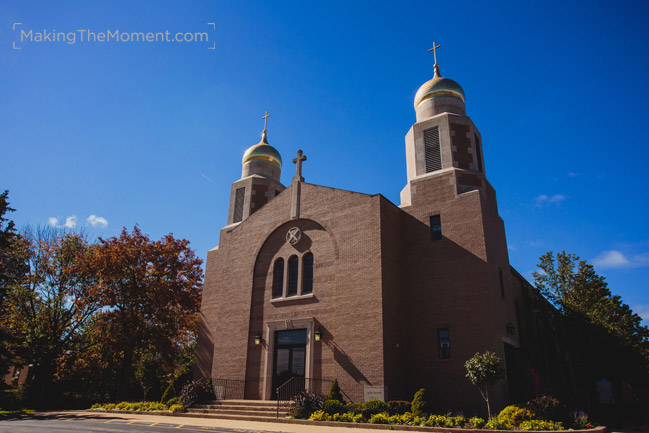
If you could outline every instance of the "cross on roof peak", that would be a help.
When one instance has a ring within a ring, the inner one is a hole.
[[[436,50],[437,48],[441,48],[441,45],[436,45],[434,41],[433,43],[433,47],[428,50],[429,52],[432,51],[433,51],[434,55],[435,66],[436,65],[438,64],[436,54]]]
[[[302,176],[302,162],[307,160],[307,157],[304,155],[302,150],[301,149],[297,151],[297,157],[293,159],[293,163],[297,164],[296,165],[296,174],[293,180],[297,180],[303,183],[304,179]]]
[[[266,109],[265,116],[262,116],[262,117],[264,120],[264,131],[268,130],[267,129],[267,118],[271,116],[268,112]]]

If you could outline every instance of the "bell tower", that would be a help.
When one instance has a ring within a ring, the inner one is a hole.
[[[264,118],[264,128],[260,142],[247,149],[243,156],[242,163],[242,177],[232,184],[231,194],[228,218],[228,225],[237,224],[244,220],[286,188],[280,182],[282,159],[278,151],[267,142],[267,122],[269,115],[267,111]]]
[[[462,193],[483,185],[481,181],[484,177],[484,165],[482,155],[480,134],[470,118],[466,116],[464,91],[459,84],[448,78],[442,77],[436,56],[436,49],[441,47],[434,44],[430,51],[435,53],[434,77],[422,85],[415,95],[414,106],[416,113],[416,122],[410,129],[405,137],[408,185],[401,191],[401,207],[412,205],[412,195],[416,193],[411,187],[411,182],[416,179],[452,170],[456,171],[457,192]]]

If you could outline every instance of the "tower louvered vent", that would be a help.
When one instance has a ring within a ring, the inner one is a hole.
[[[233,223],[242,221],[243,213],[243,209],[245,194],[245,187],[236,189],[235,198],[235,202],[233,218]]]
[[[428,173],[439,170],[442,168],[439,132],[439,127],[435,126],[435,127],[423,131],[426,168],[426,173]]]

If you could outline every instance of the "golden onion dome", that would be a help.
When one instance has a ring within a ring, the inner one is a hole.
[[[265,129],[262,134],[262,138],[259,143],[248,148],[243,155],[242,164],[255,160],[264,160],[276,163],[281,169],[282,163],[282,159],[280,153],[273,147],[268,144],[267,137],[267,132]]]
[[[463,90],[460,85],[451,79],[442,77],[439,72],[439,67],[435,64],[435,73],[433,78],[422,85],[415,95],[414,104],[415,110],[424,101],[440,96],[451,96],[459,99],[465,104],[465,95]]]

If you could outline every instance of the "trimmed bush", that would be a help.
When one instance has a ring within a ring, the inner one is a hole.
[[[344,401],[338,382],[335,378],[331,385],[328,393],[327,400],[335,400],[344,403]]]
[[[362,403],[346,403],[344,406],[344,411],[350,413],[354,415],[362,413],[363,408]]]
[[[411,407],[412,409],[412,413],[417,416],[427,416],[430,411],[430,404],[424,388],[421,388],[414,396]]]
[[[353,422],[353,417],[354,415],[350,413],[346,413],[338,414],[338,413],[333,415],[332,419],[334,420],[332,421],[349,422]]]
[[[405,413],[411,411],[411,403],[407,401],[387,401],[388,410],[391,415],[400,415]]]
[[[383,412],[387,412],[388,406],[385,402],[379,399],[374,399],[366,401],[362,405],[362,413],[364,417],[369,419],[373,415],[378,414]]]
[[[521,422],[526,421],[532,420],[536,415],[528,409],[524,408],[515,405],[511,405],[506,407],[498,414],[497,419],[498,423],[503,425],[508,428],[517,427],[519,426]]]
[[[526,407],[535,414],[535,418],[547,421],[561,422],[565,425],[572,423],[572,416],[568,408],[558,400],[550,396],[541,396],[527,403]]]
[[[564,428],[562,422],[557,422],[541,420],[530,420],[528,421],[524,421],[518,426],[522,430],[563,430]]]
[[[323,411],[330,415],[333,415],[337,413],[341,413],[344,412],[344,404],[341,402],[337,400],[328,399],[323,402],[322,407]]]

